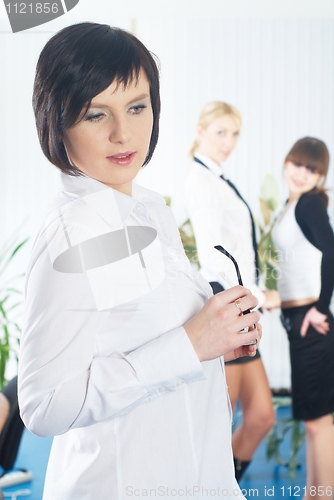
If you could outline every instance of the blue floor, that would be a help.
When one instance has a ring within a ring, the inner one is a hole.
[[[28,430],[24,430],[23,435],[14,469],[25,469],[31,471],[33,475],[33,480],[29,482],[6,488],[2,488],[6,499],[7,497],[6,493],[29,489],[32,494],[16,496],[18,500],[41,500],[43,491],[44,481],[48,458],[52,442],[52,438],[41,438],[31,434]],[[9,500],[12,497],[8,496]]]
[[[277,499],[303,499],[303,491],[302,489],[305,485],[305,445],[303,445],[299,453],[298,458],[300,466],[297,470],[295,482],[290,479],[287,467],[283,466],[277,464],[274,459],[267,461],[266,456],[266,441],[264,440],[260,445],[255,454],[252,462],[241,481],[240,485],[246,498],[250,500],[253,498],[265,499],[271,497]],[[15,466],[15,468],[22,468],[30,470],[33,474],[33,481],[2,490],[6,493],[6,498],[12,498],[7,494],[20,490],[27,489],[31,490],[31,494],[24,496],[11,497],[20,500],[25,498],[28,500],[41,500],[44,480],[48,457],[52,441],[52,438],[40,438],[25,430],[23,436]],[[280,447],[280,455],[285,459],[289,456],[290,446],[290,436],[286,436]],[[277,411],[277,419],[285,418],[290,416],[290,407],[280,407]],[[94,500],[114,500],[112,499],[91,499]],[[236,417],[236,424],[238,421],[238,417]]]
[[[245,497],[250,500],[255,497],[262,499],[271,497],[277,499],[302,499],[304,496],[304,489],[306,482],[305,455],[305,441],[303,444],[297,456],[298,468],[297,466],[295,480],[291,480],[287,466],[279,465],[273,458],[267,462],[266,456],[267,448],[267,443],[264,439],[255,453],[251,463],[240,482],[240,486]],[[290,454],[291,438],[291,434],[288,434],[279,447],[281,458],[288,462]],[[277,420],[290,417],[291,413],[290,408],[283,407],[277,410]]]

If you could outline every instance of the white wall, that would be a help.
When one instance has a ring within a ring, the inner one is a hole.
[[[80,0],[79,5],[68,14],[50,23],[22,33],[11,34],[2,3],[0,9],[0,87],[2,99],[2,119],[0,123],[1,157],[0,169],[1,193],[0,199],[1,227],[0,244],[25,220],[21,235],[34,237],[43,210],[56,186],[57,172],[44,158],[39,149],[30,102],[34,69],[39,52],[52,33],[73,22],[91,20],[136,30],[136,34],[161,60],[162,98],[161,136],[154,158],[139,177],[138,182],[173,198],[173,211],[180,224],[186,217],[183,201],[183,185],[188,166],[187,151],[193,138],[198,112],[205,102],[215,99],[225,100],[239,108],[243,119],[242,135],[237,149],[228,163],[231,178],[235,180],[257,215],[259,211],[258,200],[260,182],[266,172],[274,173],[282,187],[282,200],[285,196],[281,177],[282,159],[295,140],[308,134],[324,139],[334,156],[334,6],[332,1],[296,0],[292,3],[285,0],[237,0],[230,2],[223,0],[159,0],[159,13],[156,0],[128,0],[121,3],[115,0],[100,0],[99,4],[90,0]],[[278,319],[278,312],[263,317],[265,334],[260,349],[268,371],[271,387],[289,387],[289,365],[286,338]],[[25,267],[29,251],[28,245],[17,266]],[[328,185],[334,187],[333,166]],[[334,220],[333,194],[329,212]]]

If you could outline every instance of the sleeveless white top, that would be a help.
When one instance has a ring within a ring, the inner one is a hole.
[[[279,217],[274,226],[272,234],[273,241],[278,250],[279,258],[278,285],[278,290],[282,301],[311,298],[319,298],[321,287],[321,268],[322,252],[308,241],[297,222],[295,215],[295,209],[298,200],[295,200]]]

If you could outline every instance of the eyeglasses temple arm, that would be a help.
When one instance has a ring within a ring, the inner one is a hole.
[[[222,253],[229,258],[233,263],[235,267],[237,275],[239,285],[243,286],[243,282],[241,276],[241,275],[238,264],[237,263],[233,256],[225,249],[220,245],[217,245],[213,247]],[[248,314],[251,312],[250,309],[243,311],[243,314]]]
[[[235,267],[237,275],[239,285],[243,286],[243,282],[242,280],[240,271],[237,263],[233,256],[226,251],[221,245],[217,245],[217,246],[213,247],[228,257],[233,263]]]

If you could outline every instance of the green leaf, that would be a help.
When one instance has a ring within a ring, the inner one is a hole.
[[[186,254],[188,258],[191,263],[196,265],[198,269],[200,266],[198,256],[196,243],[192,226],[189,218],[178,228],[183,246]]]
[[[167,196],[164,196],[165,202],[166,200],[166,205],[170,207],[171,205],[171,197]]]
[[[272,174],[267,173],[264,178],[261,185],[260,192],[260,197],[267,202],[271,210],[275,211],[280,201],[280,192],[278,184],[275,178]]]
[[[5,375],[7,363],[11,355],[17,359],[17,346],[19,346],[19,337],[21,329],[17,320],[23,296],[22,289],[19,288],[18,281],[22,279],[23,274],[12,276],[3,283],[0,288],[0,326],[1,330],[0,341],[0,391],[3,387],[5,382]],[[15,257],[28,240],[28,238],[18,242],[17,234],[13,234],[3,245],[0,250],[0,276],[6,272],[9,265],[14,261]]]
[[[268,290],[277,290],[277,278],[276,267],[275,267],[269,262],[268,261],[266,265],[265,276],[265,285]]]
[[[268,226],[271,220],[271,208],[267,200],[260,198],[260,208],[263,219],[265,226]]]
[[[275,424],[267,436],[267,461],[273,458],[281,465],[288,466],[289,475],[292,481],[294,481],[296,476],[296,470],[298,466],[298,462],[297,455],[304,441],[305,436],[305,432],[300,421],[295,420],[292,418],[286,418],[284,419],[276,420]],[[290,450],[288,459],[286,460],[280,455],[280,446],[284,439],[290,439]],[[291,405],[291,398],[287,398],[273,397],[273,402],[275,410],[281,406],[287,406]]]
[[[16,246],[16,247],[12,252],[10,256],[10,260],[14,257],[17,252],[26,244],[29,239],[30,238],[27,238],[24,240]]]

